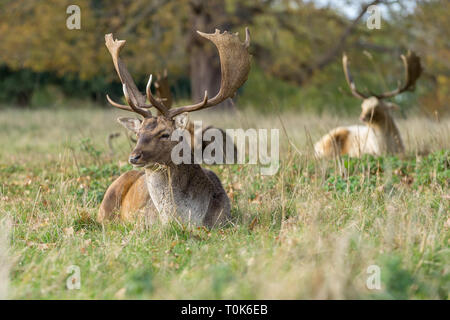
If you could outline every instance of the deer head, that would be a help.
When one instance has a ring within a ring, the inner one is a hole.
[[[344,53],[343,58],[343,67],[346,80],[350,88],[352,95],[363,101],[361,106],[362,110],[360,117],[360,120],[369,124],[384,124],[391,115],[391,110],[400,108],[395,104],[384,100],[384,99],[391,98],[405,91],[414,89],[416,81],[420,77],[422,70],[420,59],[414,52],[408,51],[407,55],[401,55],[405,71],[405,79],[403,85],[399,82],[398,87],[394,90],[380,94],[365,94],[358,91],[349,71],[348,64],[348,58]]]
[[[251,57],[248,52],[250,41],[250,36],[248,28],[246,28],[246,38],[243,44],[239,39],[237,33],[231,34],[226,31],[222,33],[218,30],[212,34],[208,34],[197,31],[199,35],[213,42],[218,49],[221,65],[221,85],[218,93],[210,100],[206,91],[203,100],[198,103],[171,109],[169,104],[161,98],[162,92],[159,98],[154,97],[151,91],[152,75],[150,75],[146,90],[146,97],[139,91],[125,65],[119,57],[120,51],[125,44],[125,40],[114,40],[112,34],[105,35],[105,43],[112,57],[115,68],[122,83],[124,96],[128,106],[115,102],[107,95],[108,102],[119,109],[135,112],[143,117],[143,121],[133,118],[118,118],[118,122],[137,135],[137,143],[129,158],[131,164],[142,167],[156,163],[166,165],[171,164],[171,151],[178,141],[171,141],[171,134],[178,129],[185,129],[188,122],[188,113],[214,106],[225,100],[234,96],[238,88],[244,84],[248,77]],[[154,117],[150,111],[154,107],[160,113]],[[162,88],[157,86],[157,91]]]

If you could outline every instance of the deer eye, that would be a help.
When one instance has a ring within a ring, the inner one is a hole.
[[[161,135],[160,138],[161,139],[167,139],[171,136],[167,133],[165,133]]]

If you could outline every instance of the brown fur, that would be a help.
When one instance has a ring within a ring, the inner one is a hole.
[[[338,128],[331,133],[330,133],[324,141],[323,146],[324,151],[325,149],[324,156],[326,157],[330,157],[338,155],[343,155],[348,154],[350,145],[348,142],[348,137],[350,133],[348,129],[344,128]]]
[[[122,220],[126,221],[130,221],[134,219],[137,212],[142,209],[146,209],[146,214],[150,214],[151,212],[155,210],[153,204],[150,200],[150,196],[149,196],[146,183],[145,174],[141,174],[135,181],[129,189],[125,196],[123,196],[122,203],[120,209],[120,216]],[[148,208],[149,204],[152,207]],[[143,171],[138,171],[141,173]]]
[[[139,178],[143,177],[144,173],[145,172],[134,170],[124,173],[110,185],[106,192],[99,209],[98,217],[98,221],[101,222],[114,218],[114,212],[123,219],[121,210],[124,206],[131,207],[125,204],[130,199],[137,196],[129,196],[130,189],[133,194],[137,190],[135,185],[137,181],[141,181]],[[135,209],[140,209],[143,207],[142,203],[136,203],[134,206]],[[128,216],[128,213],[125,213],[125,216]],[[148,197],[148,191],[147,194]]]

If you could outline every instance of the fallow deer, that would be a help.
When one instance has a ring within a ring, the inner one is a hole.
[[[188,113],[214,106],[225,100],[234,96],[238,88],[242,86],[247,79],[250,69],[250,56],[248,52],[250,36],[247,28],[245,43],[240,42],[237,34],[221,33],[217,30],[214,34],[197,33],[214,43],[218,50],[221,64],[221,84],[218,94],[209,100],[207,91],[201,103],[170,109],[161,100],[154,97],[151,91],[152,76],[150,76],[146,90],[149,103],[146,102],[146,97],[140,93],[125,65],[118,55],[125,44],[125,40],[113,40],[112,33],[105,36],[106,45],[112,57],[115,68],[122,83],[124,95],[128,105],[119,104],[106,97],[111,104],[120,109],[135,112],[144,117],[143,121],[133,118],[118,118],[119,123],[138,136],[137,144],[129,158],[129,162],[136,167],[143,167],[146,173],[139,173],[132,171],[120,181],[116,180],[113,184],[122,185],[117,190],[115,199],[112,191],[112,202],[108,201],[106,195],[99,212],[98,218],[100,222],[112,218],[110,207],[117,205],[113,202],[120,198],[123,206],[134,206],[133,201],[146,194],[132,182],[144,178],[151,200],[147,208],[149,216],[156,215],[165,223],[173,216],[184,222],[209,227],[222,226],[230,220],[230,201],[215,173],[196,164],[175,164],[171,157],[172,150],[178,142],[170,140],[172,133],[178,129],[186,129],[188,122]],[[153,116],[149,110],[152,106],[159,111],[159,115]],[[121,188],[129,190],[124,192]]]
[[[357,90],[348,68],[348,58],[344,53],[343,58],[343,67],[346,80],[351,90],[352,95],[362,100],[360,120],[366,124],[364,126],[358,125],[343,127],[339,127],[332,130],[318,141],[314,146],[315,152],[318,157],[330,157],[347,154],[353,157],[359,157],[363,154],[381,155],[387,153],[391,154],[404,152],[404,146],[399,131],[392,115],[392,110],[399,107],[395,104],[390,102],[384,101],[384,99],[393,97],[405,91],[413,89],[417,80],[421,74],[422,69],[419,57],[410,51],[405,55],[400,55],[405,69],[405,80],[403,85],[399,84],[397,89],[380,94],[364,94]]]
[[[147,190],[147,186],[144,171],[134,169],[126,172],[121,175],[110,185],[106,191],[100,207],[99,217],[112,216],[117,213],[119,218],[124,221],[131,221],[141,211],[147,211],[154,206]],[[195,128],[193,123],[189,121],[186,128],[192,138],[190,142],[192,149],[195,146],[200,146],[203,152],[208,145],[214,141],[193,141],[204,136],[205,132],[211,129],[215,129],[221,131],[223,139],[222,144],[223,148],[222,155],[222,163],[225,163],[226,155],[226,143],[232,141],[228,136],[224,130],[210,126],[203,128]],[[157,73],[154,85],[157,98],[169,109],[171,108],[173,101],[169,83],[167,69],[162,73]],[[134,137],[136,134],[130,131],[128,137],[132,142],[136,143],[137,141]],[[237,161],[237,149],[233,144],[234,160]],[[111,134],[108,141],[109,146],[112,151],[111,140]],[[202,133],[194,132],[200,129]],[[210,164],[216,164],[212,160]],[[117,133],[112,137],[117,137]]]

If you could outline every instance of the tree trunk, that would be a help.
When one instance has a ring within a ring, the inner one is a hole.
[[[197,30],[210,33],[214,32],[216,28],[224,31],[229,25],[226,21],[224,2],[221,0],[208,1],[199,0],[195,1],[191,1],[191,32],[190,41],[188,41],[188,50],[190,54],[190,68],[191,96],[194,103],[203,100],[205,90],[209,91],[207,95],[211,98],[219,91],[221,78],[220,61],[216,47],[211,43],[197,34]],[[217,109],[228,109],[232,108],[232,102],[228,99],[214,108]]]

